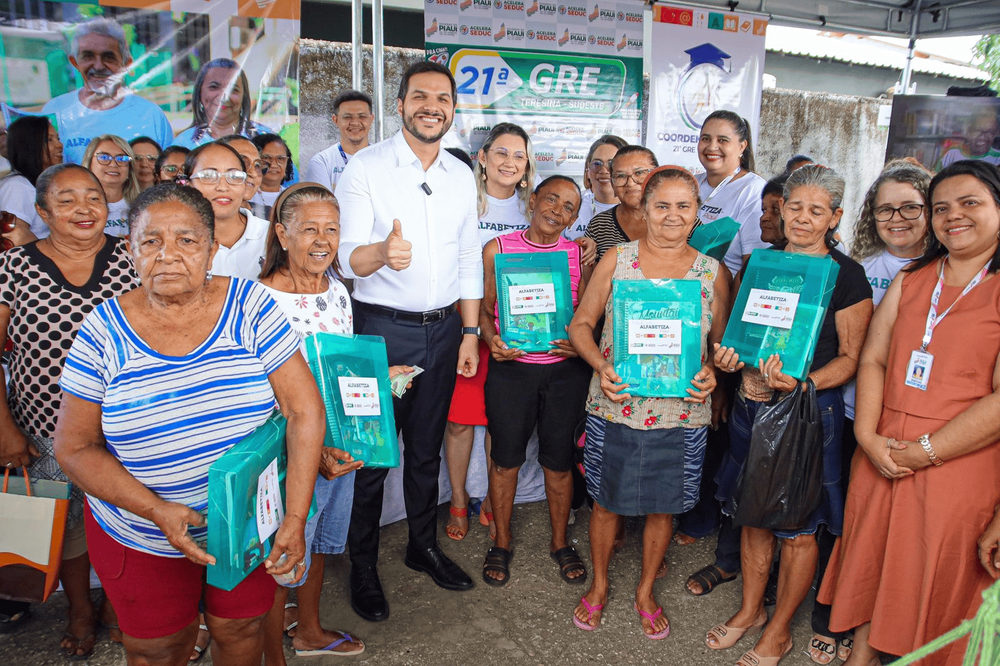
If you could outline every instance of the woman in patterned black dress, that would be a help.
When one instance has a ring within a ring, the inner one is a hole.
[[[60,402],[59,381],[65,357],[86,315],[99,303],[132,289],[137,281],[124,240],[104,235],[109,210],[103,189],[93,174],[79,165],[62,164],[45,169],[36,182],[36,209],[51,231],[50,237],[15,248],[0,255],[0,349],[10,335],[14,348],[10,364],[10,382],[6,389],[6,400],[0,400],[0,467],[28,467],[30,477],[68,481],[52,454],[52,438]],[[89,596],[89,559],[84,529],[82,492],[74,488],[70,503],[60,576],[69,604],[69,620],[61,644],[67,656],[84,657],[94,649],[97,618]],[[114,625],[113,612],[109,606],[100,610],[103,622]]]

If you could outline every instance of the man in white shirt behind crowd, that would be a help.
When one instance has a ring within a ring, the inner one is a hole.
[[[348,89],[339,93],[334,100],[333,122],[338,128],[340,138],[339,142],[318,153],[310,160],[305,176],[305,181],[322,184],[334,190],[341,175],[352,156],[369,145],[369,135],[373,118],[371,97],[364,93],[353,89]]]
[[[455,80],[447,68],[432,62],[418,62],[403,74],[396,103],[404,128],[394,136],[359,153],[349,162],[336,187],[342,223],[339,259],[345,276],[354,280],[354,325],[357,334],[382,336],[386,342],[389,363],[423,367],[424,371],[401,399],[393,399],[395,421],[403,436],[403,492],[409,527],[409,538],[404,563],[411,569],[428,573],[437,585],[455,591],[472,589],[472,579],[440,551],[435,533],[441,444],[457,372],[469,378],[476,374],[478,365],[479,309],[483,291],[483,268],[478,229],[477,199],[473,174],[461,161],[441,149],[441,140],[453,122],[456,101]],[[377,572],[380,521],[386,469],[362,468],[356,472],[354,500],[348,539],[351,562],[350,588],[352,609],[369,621],[387,620],[390,611]]]
[[[119,136],[127,141],[143,135],[153,139],[161,146],[169,146],[173,140],[173,131],[163,111],[155,104],[133,93],[122,85],[132,59],[123,29],[116,21],[104,18],[97,18],[77,26],[74,31],[69,61],[79,72],[85,84],[80,89],[63,94],[45,103],[42,113],[56,115],[60,141],[64,144],[64,161],[80,164],[84,153],[92,138],[108,134]]]

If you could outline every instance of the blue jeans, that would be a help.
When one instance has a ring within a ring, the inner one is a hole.
[[[313,554],[338,554],[344,552],[353,501],[354,472],[328,481],[321,475],[317,477],[314,490],[318,511],[306,522],[305,529],[306,552],[305,559],[305,573],[297,583],[293,584],[278,583],[285,587],[294,588],[302,585],[306,581]]]

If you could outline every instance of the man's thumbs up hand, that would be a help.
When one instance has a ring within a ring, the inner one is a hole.
[[[381,259],[383,264],[396,271],[400,271],[405,269],[410,265],[412,244],[404,239],[402,233],[401,224],[398,219],[393,219],[393,228],[381,245]]]

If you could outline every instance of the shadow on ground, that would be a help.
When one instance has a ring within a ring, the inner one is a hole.
[[[457,543],[443,534],[448,505],[439,508],[439,537],[442,548],[478,582],[472,591],[457,593],[438,589],[426,575],[411,571],[402,564],[407,532],[404,521],[382,529],[380,574],[392,610],[388,621],[375,624],[360,619],[350,608],[347,585],[349,565],[346,555],[328,558],[321,613],[325,627],[349,631],[367,642],[367,651],[358,658],[322,657],[296,658],[286,639],[286,655],[291,665],[363,663],[381,666],[495,664],[534,666],[569,664],[669,664],[680,666],[733,665],[754,640],[746,637],[729,651],[715,652],[705,646],[706,630],[731,616],[739,606],[741,580],[720,586],[707,597],[695,598],[683,588],[687,576],[713,560],[714,537],[683,547],[672,544],[667,554],[669,574],[655,585],[657,598],[671,622],[671,635],[661,642],[646,639],[631,604],[639,573],[642,520],[629,518],[627,543],[611,562],[611,595],[599,630],[588,633],[577,629],[571,622],[572,611],[586,587],[562,582],[556,565],[549,557],[549,522],[545,502],[516,506],[514,514],[514,550],[510,583],[504,588],[492,588],[481,582],[481,565],[491,542],[487,530],[474,521],[466,539]],[[57,647],[65,624],[66,600],[59,592],[47,604],[33,606],[33,618],[15,635],[0,635],[0,663],[11,666],[42,666],[68,663]],[[813,664],[805,652],[812,634],[808,621],[813,599],[811,594],[794,619],[794,650],[782,662],[782,666],[805,666]],[[125,666],[124,649],[109,642],[105,629],[88,664],[95,666]],[[589,568],[590,560],[586,526],[590,515],[584,507],[569,534]],[[200,663],[212,664],[210,654]]]

